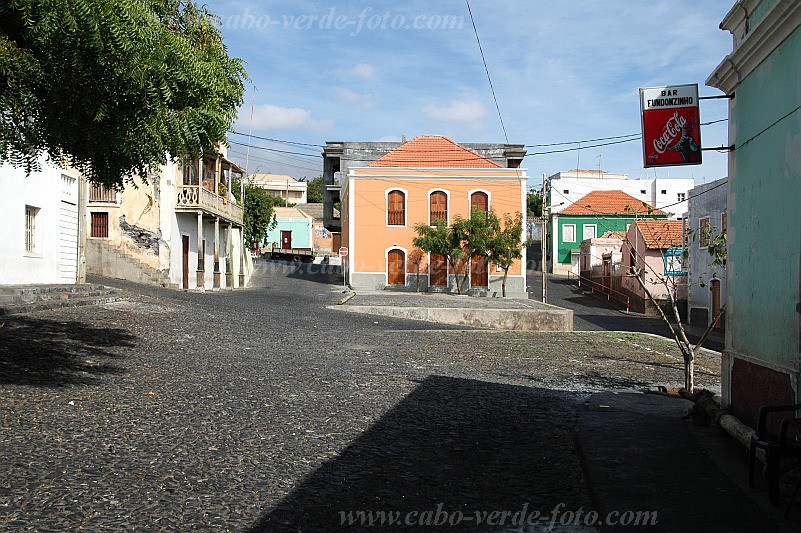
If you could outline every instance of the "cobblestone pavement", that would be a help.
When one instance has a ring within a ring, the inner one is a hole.
[[[681,381],[681,360],[668,341],[632,334],[551,334],[462,331],[434,324],[341,313],[325,308],[343,296],[337,273],[259,262],[257,289],[199,294],[112,282],[131,294],[131,299],[113,304],[5,317],[0,330],[0,529],[42,531],[340,531],[341,512],[364,510],[409,512],[443,509],[453,512],[540,510],[547,513],[561,502],[568,510],[591,506],[572,438],[578,410],[592,391],[675,385]],[[700,385],[716,386],[718,362],[701,356],[696,374]],[[463,522],[463,531],[499,530]],[[348,531],[381,530],[354,525]]]
[[[360,292],[346,303],[350,305],[361,306],[382,306],[389,305],[397,307],[426,307],[449,308],[482,308],[505,309],[541,309],[543,304],[534,300],[503,298],[473,297],[462,295],[427,293],[377,292]]]

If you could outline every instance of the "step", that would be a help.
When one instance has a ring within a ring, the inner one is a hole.
[[[64,292],[69,293],[82,293],[105,289],[103,285],[87,284],[54,284],[52,285],[26,285],[0,286],[0,295],[22,295],[37,294],[60,293]]]
[[[93,305],[99,305],[119,301],[126,298],[115,295],[113,296],[101,296],[78,298],[63,300],[56,300],[54,299],[20,304],[4,307],[0,307],[0,316],[25,313],[63,308]]]
[[[26,293],[13,295],[13,294],[0,295],[0,307],[34,303],[39,302],[52,301],[56,300],[61,301],[66,301],[90,297],[100,297],[113,296],[117,293],[112,289],[103,288],[101,289],[73,292],[62,291],[60,292]]]

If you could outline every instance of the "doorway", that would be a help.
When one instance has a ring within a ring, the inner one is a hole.
[[[292,249],[292,235],[291,231],[281,230],[281,249]]]
[[[190,244],[189,235],[182,235],[182,285],[183,289],[188,290],[189,288],[189,258],[190,252],[189,248]]]

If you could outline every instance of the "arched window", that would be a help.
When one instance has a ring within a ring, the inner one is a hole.
[[[442,191],[435,191],[430,194],[430,225],[435,225],[436,220],[444,220],[447,225],[448,221],[447,194]]]
[[[489,199],[488,194],[484,192],[479,191],[472,193],[471,198],[470,197],[471,213],[475,209],[480,209],[485,215],[488,214],[489,206]]]
[[[406,222],[405,213],[405,193],[399,190],[393,190],[388,193],[387,200],[387,207],[388,213],[387,224],[391,226],[405,226]]]

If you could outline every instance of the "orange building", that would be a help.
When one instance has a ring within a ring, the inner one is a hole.
[[[342,181],[342,242],[350,250],[347,258],[349,283],[356,289],[406,288],[413,291],[416,286],[416,267],[409,262],[409,255],[413,248],[412,239],[417,236],[414,225],[444,219],[451,223],[456,215],[468,219],[472,207],[491,208],[500,216],[507,214],[526,213],[526,171],[518,168],[507,168],[442,136],[420,136],[405,143],[364,167],[351,168]],[[452,267],[445,265],[442,258],[425,256],[419,267],[421,290],[457,291]],[[487,265],[483,258],[473,258],[470,270],[470,291],[477,294],[500,295],[503,271],[495,265]],[[507,295],[525,297],[525,256],[508,270]]]

